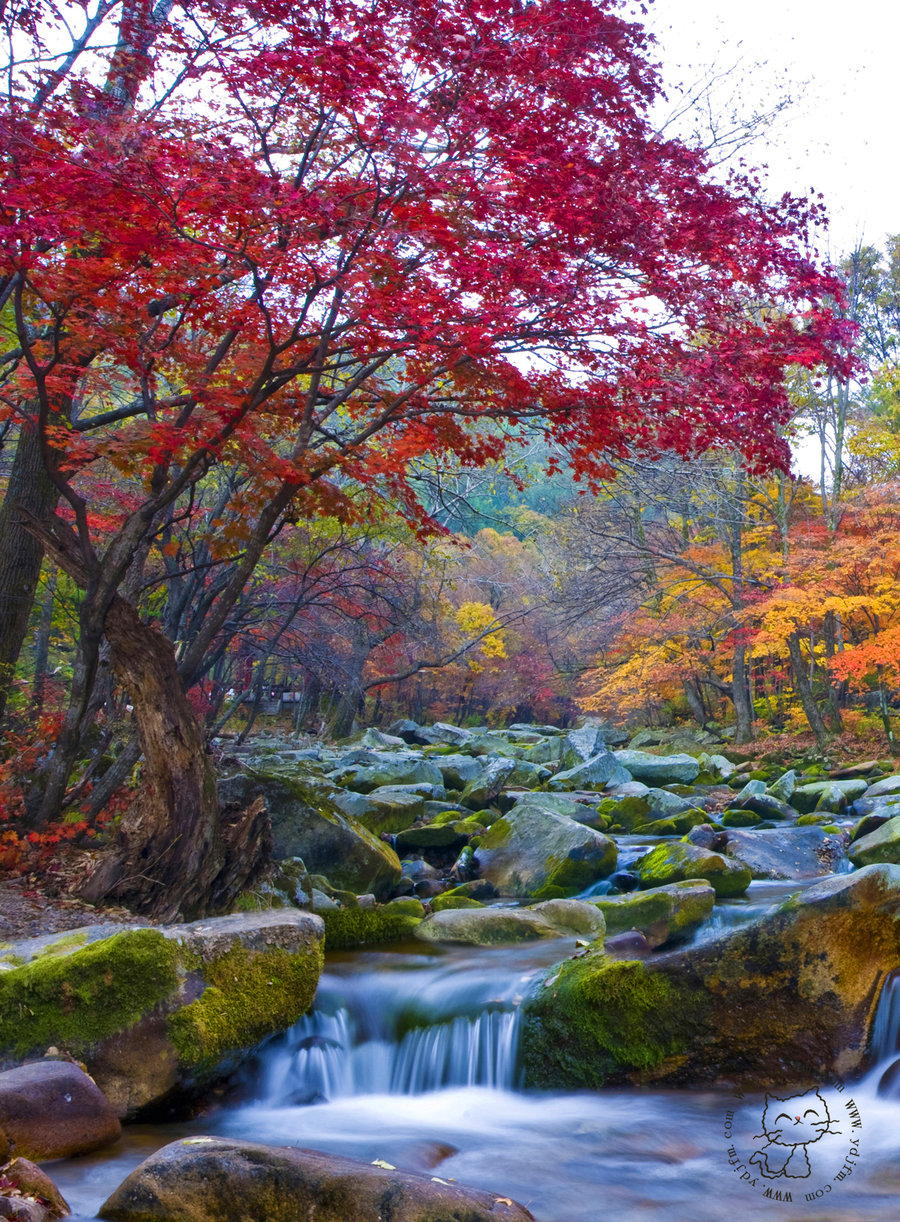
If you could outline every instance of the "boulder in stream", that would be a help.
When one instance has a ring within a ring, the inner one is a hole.
[[[554,968],[527,1002],[522,1048],[528,1083],[544,1088],[592,1088],[626,1082],[697,1086],[706,1083],[757,1090],[859,1073],[864,1068],[881,985],[900,960],[900,866],[876,865],[818,882],[758,922],[707,944],[659,954],[645,961],[618,961],[596,949]]]
[[[619,895],[610,895],[594,898],[586,902],[598,909],[605,916],[607,933],[613,935],[634,930],[644,935],[650,947],[655,948],[687,937],[712,914],[715,901],[714,888],[705,880],[691,879],[665,886]]]
[[[78,1066],[67,1061],[47,1058],[0,1073],[0,1131],[13,1155],[31,1160],[43,1160],[74,1157],[113,1143],[121,1136],[121,1124],[114,1108],[93,1080]]]
[[[723,898],[744,894],[752,880],[751,870],[740,861],[689,843],[677,842],[661,844],[639,859],[632,867],[640,877],[642,888],[649,888],[690,879],[704,879],[712,885],[717,897]]]
[[[517,805],[509,814],[495,821],[483,837],[475,855],[482,876],[496,887],[500,895],[521,898],[561,898],[576,894],[614,871],[617,859],[616,843],[602,833],[538,806]]]
[[[160,928],[130,928],[93,942],[76,930],[52,939],[35,939],[41,945],[36,955],[27,940],[13,945],[12,952],[21,965],[0,973],[0,1057],[7,1067],[43,1055],[50,1046],[60,1047],[81,1061],[121,1118],[182,1106],[211,1083],[228,1075],[265,1039],[290,1027],[310,1007],[322,967],[324,930],[320,917],[294,910],[267,910]]]
[[[244,1218],[280,1222],[386,1222],[534,1222],[530,1212],[504,1195],[465,1187],[439,1179],[307,1149],[271,1146],[212,1137],[194,1137],[171,1143],[142,1163],[103,1204],[98,1216],[111,1222],[231,1222]]]
[[[415,937],[428,942],[460,943],[483,946],[569,936],[593,939],[602,938],[606,928],[604,916],[594,905],[574,900],[555,899],[528,907],[520,908],[479,906],[439,910],[425,919],[415,931]]]

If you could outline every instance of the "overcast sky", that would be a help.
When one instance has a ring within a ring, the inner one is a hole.
[[[894,0],[756,0],[743,4],[730,0],[655,0],[647,22],[658,38],[657,54],[671,79],[695,79],[695,69],[716,61],[724,68],[744,57],[737,75],[748,107],[790,93],[796,98],[767,140],[750,149],[748,156],[769,166],[769,183],[776,192],[804,193],[813,187],[824,195],[832,219],[826,246],[835,259],[861,239],[879,245],[885,234],[900,232],[900,2]]]

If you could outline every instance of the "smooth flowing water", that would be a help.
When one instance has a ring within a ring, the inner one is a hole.
[[[629,1222],[662,1217],[678,1222],[781,1216],[849,1222],[896,1219],[900,1211],[900,1072],[900,977],[887,982],[873,1034],[880,1064],[863,1082],[821,1086],[833,1123],[819,1146],[810,1146],[811,1174],[804,1179],[765,1179],[749,1164],[748,1153],[759,1147],[765,1097],[711,1092],[628,1090],[550,1094],[527,1093],[519,1088],[516,1051],[520,1002],[541,970],[572,952],[571,940],[495,949],[425,950],[421,944],[330,957],[313,1012],[263,1052],[239,1084],[241,1102],[221,1106],[189,1125],[132,1127],[113,1150],[48,1167],[80,1219],[89,1219],[128,1171],[157,1147],[186,1134],[210,1133],[270,1143],[304,1146],[415,1170],[495,1191],[525,1203],[540,1222],[596,1222],[606,1216]],[[718,934],[769,907],[784,888],[762,884],[744,902],[725,908]]]

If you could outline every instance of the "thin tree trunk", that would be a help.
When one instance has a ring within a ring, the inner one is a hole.
[[[7,490],[0,509],[0,719],[4,713],[19,656],[28,631],[28,625],[43,561],[44,546],[27,527],[24,509],[40,521],[49,516],[57,504],[59,492],[47,474],[43,461],[37,428],[31,421],[23,425],[19,436]]]
[[[52,628],[54,602],[59,573],[54,569],[47,581],[47,587],[41,610],[40,620],[35,639],[34,673],[32,686],[31,701],[32,708],[39,711],[43,705],[49,661],[49,645]]]
[[[735,741],[737,745],[745,744],[753,740],[753,709],[747,679],[747,657],[748,649],[746,644],[738,643],[733,648],[732,696],[736,719],[736,728]]]
[[[813,694],[801,648],[799,631],[795,631],[787,638],[794,684],[800,698],[805,715],[820,747],[824,747],[828,739],[828,731]]]

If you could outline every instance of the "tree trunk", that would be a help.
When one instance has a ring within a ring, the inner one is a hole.
[[[794,684],[799,696],[808,722],[820,747],[824,747],[828,739],[828,731],[813,694],[801,648],[799,631],[795,631],[787,638]]]
[[[260,873],[271,850],[271,833],[266,812],[258,802],[243,812],[231,812],[224,824],[221,817],[212,762],[205,750],[201,727],[188,701],[179,678],[173,646],[159,631],[142,623],[134,606],[117,597],[106,614],[105,629],[115,670],[130,697],[145,763],[142,789],[121,820],[109,849],[80,890],[83,897],[94,902],[113,899],[138,912],[169,920],[179,914],[189,919],[229,905],[237,893]]]
[[[747,644],[735,644],[733,653],[732,696],[736,719],[735,743],[740,746],[753,740],[753,709],[747,679]]]
[[[49,646],[52,629],[54,603],[58,577],[58,574],[55,569],[48,581],[35,640],[34,671],[31,696],[32,709],[39,712],[43,705],[49,661]]]
[[[691,679],[687,679],[683,681],[684,694],[693,717],[702,730],[707,719],[699,686]]]
[[[44,546],[27,527],[23,508],[39,520],[46,519],[56,507],[59,493],[44,468],[37,428],[26,422],[20,432],[7,491],[0,509],[0,718],[2,718],[21,649],[27,635],[29,619],[40,574],[44,553]]]

